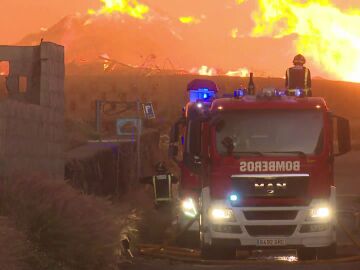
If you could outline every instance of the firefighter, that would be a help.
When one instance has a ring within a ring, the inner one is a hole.
[[[303,90],[303,91],[306,96],[311,96],[311,75],[310,70],[306,67],[303,65],[307,62],[304,56],[300,54],[299,54],[294,57],[293,62],[294,66],[290,68],[287,69],[286,73],[286,77],[285,86],[287,90],[290,95],[298,95],[296,94],[298,90],[298,89]]]
[[[164,162],[160,162],[155,165],[156,174],[150,177],[143,178],[141,182],[145,184],[150,184],[153,186],[154,194],[154,203],[157,208],[164,205],[171,203],[173,199],[172,190],[172,185],[177,183],[178,179],[172,174],[168,170]]]

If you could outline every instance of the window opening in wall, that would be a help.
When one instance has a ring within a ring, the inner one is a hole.
[[[7,61],[0,61],[0,76],[8,76],[9,74],[9,70],[10,70],[9,66],[9,62]]]
[[[0,61],[0,100],[6,99],[8,96],[8,92],[6,86],[6,78],[9,74],[9,62],[7,61]]]

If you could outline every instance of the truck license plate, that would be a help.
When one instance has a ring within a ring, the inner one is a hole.
[[[286,245],[286,241],[283,239],[258,239],[257,242],[257,246],[284,246]]]

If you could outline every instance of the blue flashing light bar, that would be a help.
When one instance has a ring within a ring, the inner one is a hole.
[[[238,89],[234,91],[234,96],[235,98],[239,98],[245,96],[246,94],[246,90],[244,89]]]
[[[294,95],[297,97],[299,97],[303,95],[303,91],[301,89],[297,89],[294,91]]]
[[[189,93],[190,98],[190,102],[204,101],[208,101],[215,97],[215,91],[210,90],[207,88],[201,88],[194,90],[190,90]]]
[[[278,97],[286,96],[286,91],[276,89],[275,91],[275,95]]]

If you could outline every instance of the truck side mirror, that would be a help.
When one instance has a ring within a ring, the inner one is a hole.
[[[337,140],[337,148],[335,152],[335,156],[339,156],[347,153],[351,151],[351,142],[350,125],[349,120],[342,117],[336,116],[334,116],[334,119],[336,119],[336,126],[337,134],[336,132]]]

